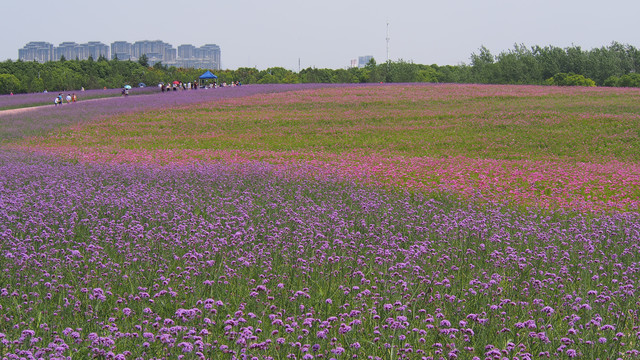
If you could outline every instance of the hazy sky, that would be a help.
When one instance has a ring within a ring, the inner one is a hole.
[[[516,44],[566,47],[574,45],[587,49],[609,45],[613,41],[640,47],[637,17],[640,12],[640,0],[464,0],[432,1],[386,0],[331,0],[317,1],[295,0],[153,0],[108,0],[104,1],[82,0],[47,1],[41,0],[2,0],[0,7],[4,16],[0,26],[0,60],[17,59],[19,49],[30,41],[46,41],[56,45],[65,41],[85,42],[101,41],[109,46],[113,41],[162,40],[173,45],[190,44],[198,46],[213,42],[221,47],[222,68],[255,67],[259,69],[278,66],[297,71],[299,58],[301,67],[344,68],[359,56],[372,55],[379,63],[387,60],[386,44],[387,20],[389,24],[389,58],[395,61],[399,59],[424,64],[450,64],[469,63],[470,55],[484,45],[495,55],[511,48]]]

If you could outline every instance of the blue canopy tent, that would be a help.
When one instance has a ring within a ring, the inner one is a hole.
[[[217,76],[212,73],[208,70],[206,72],[202,74],[199,78],[200,80],[204,80],[217,79]]]

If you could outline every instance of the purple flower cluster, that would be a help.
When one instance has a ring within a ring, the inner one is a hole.
[[[7,358],[193,358],[400,359],[513,358],[638,358],[637,342],[640,336],[636,287],[640,285],[640,214],[581,215],[562,212],[518,211],[497,205],[462,203],[444,196],[434,199],[421,194],[390,193],[334,179],[303,180],[313,169],[293,166],[286,168],[263,164],[166,166],[77,164],[25,154],[0,152],[0,356]]]

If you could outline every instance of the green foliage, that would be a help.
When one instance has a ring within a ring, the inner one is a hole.
[[[278,83],[299,83],[300,79],[297,74],[294,73],[290,70],[285,69],[281,67],[273,67],[262,71],[258,72],[258,78],[257,83],[261,84]]]
[[[620,78],[616,86],[623,87],[640,87],[640,74],[636,73],[631,73],[633,74],[626,74],[620,77]]]
[[[277,80],[275,76],[271,74],[267,73],[268,74],[263,74],[258,82],[258,84],[262,84],[277,83]]]
[[[0,93],[6,94],[13,92],[18,92],[21,86],[20,80],[15,76],[11,74],[0,74]]]
[[[388,63],[378,65],[374,65],[376,61],[373,59],[365,66],[366,82],[371,82],[376,83],[386,81],[386,78],[388,70]]]
[[[619,78],[620,77],[614,76],[610,76],[604,81],[603,86],[610,87],[616,87],[618,86]]]
[[[375,58],[372,57],[367,63],[365,66],[365,67],[372,68],[376,66],[376,62]]]
[[[545,82],[549,85],[564,86],[580,86],[595,87],[596,85],[594,81],[581,75],[576,74],[572,73],[559,73],[550,78]]]
[[[471,55],[472,77],[472,82],[483,83],[495,83],[497,78],[496,73],[497,67],[494,61],[494,57],[486,47],[482,46],[479,50],[479,54],[474,53]]]
[[[30,83],[29,88],[34,90],[34,92],[43,92],[45,89],[44,82],[42,79],[38,78],[33,78]]]
[[[496,76],[493,82],[501,84],[535,84],[540,83],[542,69],[535,59],[534,52],[523,45],[516,45],[513,50],[501,53],[497,58],[496,66],[495,70]]]
[[[240,83],[247,84],[256,83],[257,81],[258,76],[259,72],[256,68],[252,68],[243,67],[236,69],[235,74],[236,80],[242,82]]]
[[[472,75],[472,71],[470,66],[463,65],[455,66],[450,65],[442,66],[432,65],[431,67],[436,71],[436,75],[438,82],[451,83],[461,83],[470,82]]]
[[[494,63],[499,68],[492,73],[486,69],[489,58],[481,48],[481,55],[472,55],[472,65],[477,76],[481,69],[483,77],[476,76],[479,82],[492,83],[506,83],[543,84],[548,79],[559,73],[572,73],[581,75],[594,81],[596,85],[612,86],[614,77],[619,77],[631,73],[640,72],[640,52],[632,46],[613,42],[610,46],[598,48],[586,51],[577,46],[562,48],[550,46],[543,47],[537,46],[528,49],[522,45],[516,45],[513,50],[499,54]]]
[[[438,82],[438,78],[437,73],[435,69],[429,66],[422,66],[420,70],[418,72],[418,82]]]
[[[355,71],[351,71],[343,69],[339,69],[337,70],[336,70],[333,78],[334,78],[336,83],[358,83],[359,81],[357,74]]]
[[[387,63],[388,73],[386,82],[395,82],[393,83],[402,82],[417,82],[419,78],[418,74],[419,72],[419,66],[411,62],[406,62],[401,59],[397,62],[391,62]]]
[[[140,81],[150,86],[151,86],[164,82],[164,71],[162,70],[157,69],[154,67],[150,69],[149,69],[145,72],[144,73],[142,77],[142,81]]]
[[[615,87],[640,87],[640,74],[634,73],[626,74],[620,77],[615,76],[611,76],[606,79],[603,84],[604,86]]]
[[[300,71],[300,77],[303,83],[334,83],[334,79],[333,76],[334,70],[330,69],[307,68]]]
[[[138,60],[138,63],[144,67],[149,67],[149,61],[147,56],[145,55],[147,54],[142,54]]]
[[[168,70],[168,68],[167,66],[162,64],[162,62],[158,62],[153,65],[153,67],[154,69],[159,70]],[[140,64],[143,65],[144,67],[144,64]]]

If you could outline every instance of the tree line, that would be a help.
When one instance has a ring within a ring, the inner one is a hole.
[[[216,71],[219,83],[239,81],[244,84],[289,83],[336,83],[419,82],[505,84],[605,86],[640,87],[640,51],[631,45],[614,42],[608,46],[586,50],[578,46],[562,48],[553,46],[538,46],[528,47],[516,44],[513,48],[494,55],[484,46],[470,56],[470,64],[446,65],[424,65],[402,60],[378,63],[373,59],[363,68],[331,69],[310,67],[296,72],[280,67],[274,67],[263,70],[245,67],[234,70]],[[169,83],[173,81],[192,82],[205,70],[169,67],[160,63],[150,66],[144,57],[139,62],[101,59],[67,60],[63,58],[57,61],[43,63],[8,60],[0,63],[0,94],[86,89],[119,88],[126,84],[136,86],[141,83],[155,86],[159,83]]]

